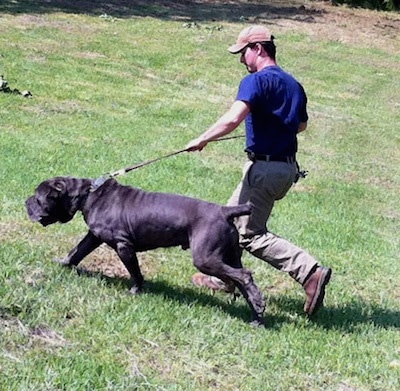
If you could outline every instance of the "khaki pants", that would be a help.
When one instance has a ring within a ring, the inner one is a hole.
[[[305,251],[282,238],[268,231],[266,224],[276,200],[282,199],[292,186],[297,170],[295,163],[256,161],[248,161],[243,167],[243,178],[229,200],[227,205],[234,205],[246,203],[250,203],[253,209],[250,216],[242,216],[236,219],[235,223],[239,232],[241,246],[253,255],[267,262],[277,269],[286,272],[298,282],[302,284],[317,265],[317,261]]]

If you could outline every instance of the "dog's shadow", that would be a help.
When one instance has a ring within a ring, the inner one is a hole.
[[[201,287],[200,289],[188,284],[188,287],[172,286],[164,280],[157,280],[145,280],[143,288],[143,294],[164,296],[166,299],[175,301],[182,305],[190,305],[194,303],[204,307],[217,307],[231,316],[239,319],[248,324],[251,320],[251,312],[244,298],[240,295],[236,300],[232,294],[216,293]],[[130,279],[122,277],[110,277],[98,271],[94,272],[79,266],[76,270],[80,276],[100,278],[108,284],[120,287],[128,292],[130,285]],[[268,328],[274,327],[274,324],[279,324],[285,320],[278,317],[272,322],[266,317],[264,326]]]
[[[376,327],[387,329],[400,329],[400,312],[380,307],[379,305],[366,301],[361,298],[355,298],[349,303],[345,303],[341,306],[326,306],[314,316],[308,319],[316,326],[329,330],[340,330],[345,333],[351,334],[360,332],[359,324],[371,324]],[[143,294],[159,295],[169,300],[175,301],[182,305],[189,305],[195,303],[204,307],[217,307],[231,316],[248,323],[251,317],[251,313],[242,295],[234,304],[232,301],[233,295],[215,294],[211,291],[197,288],[188,285],[188,287],[172,286],[164,280],[145,280]],[[293,323],[294,319],[291,314],[298,313],[304,303],[300,300],[284,295],[275,296],[267,294],[267,309],[265,317],[265,327],[269,329],[279,329],[283,324]],[[76,268],[78,274],[82,276],[100,278],[108,284],[119,286],[127,291],[130,287],[130,279],[122,277],[111,277],[99,272],[95,272],[82,268]],[[283,315],[268,316],[268,305],[279,307]]]

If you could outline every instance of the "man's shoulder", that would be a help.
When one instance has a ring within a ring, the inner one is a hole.
[[[260,71],[260,76],[269,77],[273,77],[275,76],[281,78],[288,78],[296,80],[294,76],[289,72],[285,70],[278,66],[269,66]]]
[[[276,78],[279,82],[279,80],[283,81],[287,83],[293,87],[297,84],[301,90],[305,90],[304,89],[302,85],[293,74],[277,66],[273,66],[275,67],[270,67],[264,68],[265,72],[264,77],[273,79]]]

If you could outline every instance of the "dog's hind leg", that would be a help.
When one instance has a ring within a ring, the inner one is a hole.
[[[70,251],[66,257],[60,260],[55,261],[59,263],[64,266],[75,266],[79,264],[87,255],[93,251],[103,243],[100,239],[95,236],[90,230],[85,237]]]
[[[224,265],[224,274],[234,281],[235,284],[242,294],[246,300],[250,307],[252,312],[252,323],[255,325],[263,325],[264,323],[263,316],[265,308],[265,301],[261,292],[254,282],[253,280],[251,271],[247,269],[243,268],[237,269],[229,267],[231,266]],[[222,276],[216,276],[220,278]]]
[[[121,260],[131,276],[131,286],[129,292],[132,294],[139,294],[142,290],[144,279],[140,269],[138,260],[135,249],[131,244],[124,242],[118,242],[116,248],[116,250]]]
[[[246,300],[251,308],[252,312],[252,324],[259,326],[263,325],[264,321],[263,317],[265,309],[265,301],[261,292],[254,282],[253,280],[251,271],[247,269],[243,268],[244,269],[234,269],[236,270],[240,270],[242,274],[242,278],[238,280],[231,276],[231,278]]]
[[[212,262],[198,262],[194,261],[194,265],[203,273],[214,276],[224,281],[228,279],[232,280],[244,297],[249,305],[252,313],[252,324],[257,325],[263,325],[264,323],[263,316],[265,308],[265,302],[261,292],[254,282],[253,280],[251,271],[244,268],[235,268],[214,259]]]

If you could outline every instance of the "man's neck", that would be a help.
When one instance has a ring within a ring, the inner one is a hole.
[[[258,65],[257,63],[257,71],[261,71],[263,69],[267,67],[273,66],[277,66],[277,64],[276,60],[272,59],[268,57],[266,57],[262,59]]]

